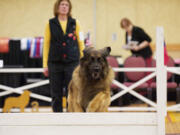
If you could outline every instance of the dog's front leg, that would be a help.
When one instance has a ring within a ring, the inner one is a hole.
[[[84,111],[79,103],[74,103],[74,112],[84,112]]]
[[[86,110],[86,112],[107,112],[108,110],[108,108],[110,104],[110,94],[106,92],[101,92],[97,94],[90,102]]]

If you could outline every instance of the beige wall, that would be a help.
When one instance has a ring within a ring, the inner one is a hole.
[[[164,27],[165,31],[165,36],[167,44],[180,44],[180,19],[179,15],[180,9],[180,0],[96,0],[97,14],[97,25],[96,34],[97,48],[101,48],[108,45],[112,46],[112,54],[117,55],[121,55],[126,58],[129,54],[129,52],[123,50],[122,46],[124,42],[124,32],[119,26],[120,19],[124,17],[131,19],[134,24],[142,27],[152,38],[155,44],[155,30],[156,26],[160,25]],[[0,37],[20,37],[43,36],[44,30],[45,25],[50,17],[52,17],[52,11],[53,5],[55,0],[0,0]],[[71,0],[73,4],[73,16],[79,20],[85,32],[90,31],[94,36],[93,29],[93,0]],[[117,40],[112,42],[112,35],[113,33],[117,35]],[[175,57],[180,57],[180,53],[176,53]],[[173,53],[170,54],[173,55]]]
[[[54,2],[57,0],[0,0],[0,7],[1,5],[0,12],[0,37],[16,37],[43,36],[44,32],[45,24],[48,22],[49,18],[53,17],[53,8]],[[79,20],[85,32],[89,31],[89,30],[93,32],[93,16],[92,7],[93,5],[91,0],[77,0],[72,0],[73,8],[73,16]]]

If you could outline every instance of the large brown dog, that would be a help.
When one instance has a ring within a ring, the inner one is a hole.
[[[109,66],[107,61],[106,58],[109,54],[111,50],[110,46],[100,50],[96,50],[92,47],[89,47],[84,50],[84,56],[80,61],[80,65],[74,70],[73,74],[72,79],[69,85],[68,106],[68,112],[106,112],[108,111],[108,107],[110,104],[110,86],[114,77],[114,72],[113,72],[111,67]]]

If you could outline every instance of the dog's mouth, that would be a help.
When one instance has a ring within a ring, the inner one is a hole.
[[[92,79],[97,80],[101,79],[100,78],[100,73],[96,72],[93,72],[92,75]]]
[[[94,81],[102,79],[101,78],[102,70],[102,66],[99,64],[93,64],[89,66],[89,73],[88,71],[89,75],[88,77],[92,80],[96,80]]]

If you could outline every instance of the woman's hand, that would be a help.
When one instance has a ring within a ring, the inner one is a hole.
[[[43,73],[45,77],[49,77],[47,76],[49,75],[48,68],[44,68],[44,72]]]
[[[133,45],[131,48],[131,50],[135,51],[139,51],[140,49],[141,48],[137,45]]]
[[[148,46],[149,46],[150,43],[147,41],[143,41],[141,44],[137,45],[133,45],[131,49],[131,50],[136,51],[138,51]]]

